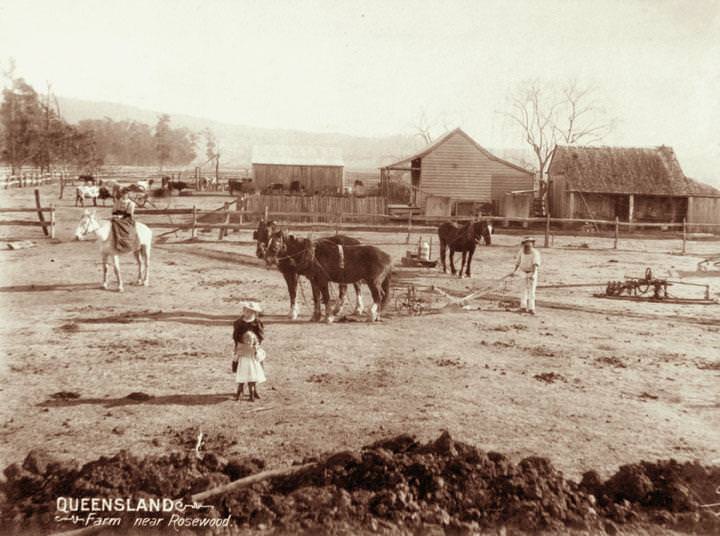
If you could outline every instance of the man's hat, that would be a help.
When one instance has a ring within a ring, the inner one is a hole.
[[[530,243],[535,243],[535,239],[531,237],[525,237],[521,242],[521,244]]]
[[[246,309],[253,311],[257,313],[261,313],[262,311],[261,306],[256,302],[250,301],[252,302],[246,302],[243,304],[243,308]]]

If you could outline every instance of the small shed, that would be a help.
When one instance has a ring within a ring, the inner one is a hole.
[[[720,191],[688,178],[684,174],[672,148],[665,146],[646,148],[557,146],[548,169],[550,213],[552,217],[565,218],[613,220],[617,217],[622,222],[657,222],[668,223],[683,222],[712,223],[713,217],[716,221],[720,215],[712,210],[718,208],[717,199],[720,195]]]
[[[484,207],[483,213],[502,214],[502,206],[507,192],[532,189],[534,173],[495,156],[481,146],[460,128],[456,128],[415,154],[408,156],[381,169],[381,185],[389,182],[394,171],[410,173],[410,206],[421,207],[423,215],[429,211],[438,216],[438,210],[446,211],[445,215],[474,215],[479,207]],[[428,198],[443,198],[428,202]]]
[[[281,184],[285,190],[310,193],[340,193],[343,189],[344,165],[341,150],[335,147],[313,146],[261,145],[253,148],[252,157],[252,176],[255,187],[261,190],[271,187],[278,188]]]

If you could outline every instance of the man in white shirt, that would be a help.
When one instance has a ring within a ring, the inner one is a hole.
[[[511,275],[514,275],[519,268],[525,274],[525,278],[523,282],[520,306],[520,311],[535,315],[535,295],[541,258],[540,253],[534,247],[535,240],[531,237],[527,237],[522,240],[522,250],[517,254],[515,268]]]

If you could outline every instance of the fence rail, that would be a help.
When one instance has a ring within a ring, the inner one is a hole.
[[[0,226],[40,226],[44,234],[51,238],[55,238],[56,219],[56,211],[52,204],[48,207],[42,207],[40,201],[39,189],[35,189],[35,196],[36,208],[12,207],[6,207],[0,208],[0,213],[6,214],[25,213],[35,213],[38,217],[38,221],[28,220],[0,220]],[[49,213],[50,217],[49,221],[45,221],[44,213]]]
[[[34,174],[12,175],[8,175],[0,178],[0,187],[7,189],[12,187],[16,187],[20,188],[30,186],[36,186],[44,184],[48,184],[60,179],[62,175],[58,173],[46,174],[40,174],[32,173]]]
[[[231,203],[226,203],[224,207],[214,210],[199,210],[195,207],[182,209],[136,209],[137,215],[179,215],[192,216],[190,221],[174,223],[159,222],[150,225],[159,228],[182,230],[190,230],[195,237],[200,229],[220,229],[219,239],[223,238],[229,230],[253,229],[259,219],[275,220],[291,229],[322,229],[340,231],[351,231],[406,232],[408,242],[412,232],[434,232],[438,223],[451,221],[456,222],[467,222],[473,219],[466,217],[418,217],[409,212],[405,219],[378,213],[311,211],[272,211],[268,205],[262,210],[241,209],[237,210],[230,210]],[[617,220],[597,220],[562,218],[534,218],[490,216],[483,217],[483,221],[521,224],[525,227],[530,224],[544,224],[545,247],[550,247],[550,239],[556,233],[558,226],[562,229],[575,224],[581,225],[606,226],[607,232],[612,233],[614,250],[618,248],[621,228],[628,230],[657,229],[682,233],[682,246],[685,253],[691,228],[699,226],[707,230],[720,229],[720,224],[693,224],[673,222],[664,223],[652,222],[621,222]]]

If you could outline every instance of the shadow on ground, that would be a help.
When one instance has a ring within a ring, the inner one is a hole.
[[[162,396],[154,396],[143,393],[133,393],[123,398],[60,398],[47,400],[37,405],[40,407],[71,407],[85,405],[101,405],[108,408],[131,405],[172,405],[195,406],[218,404],[233,399],[234,393],[181,394],[168,395]]]

